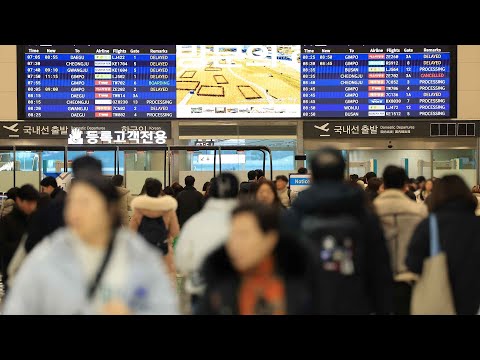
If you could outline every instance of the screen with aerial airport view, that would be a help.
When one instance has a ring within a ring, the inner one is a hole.
[[[229,45],[182,45],[177,47],[177,117],[255,117],[300,117],[300,45]]]

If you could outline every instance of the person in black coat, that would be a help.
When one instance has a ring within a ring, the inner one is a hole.
[[[185,186],[184,190],[180,192],[177,196],[178,207],[177,210],[177,214],[180,227],[191,217],[201,210],[204,202],[203,195],[198,191],[194,188],[195,178],[192,176],[187,176],[185,179]]]
[[[3,276],[3,282],[6,287],[8,283],[8,275],[7,270],[9,265],[22,238],[27,231],[31,215],[36,210],[39,197],[38,191],[31,185],[27,184],[22,186],[18,191],[13,210],[0,221],[0,270]]]
[[[440,247],[446,254],[448,266],[448,271],[455,307],[457,314],[478,314],[480,302],[480,217],[475,216],[476,201],[463,179],[456,175],[448,175],[435,182],[432,193],[429,197],[431,205],[431,211],[436,214],[438,222]],[[427,218],[420,223],[413,235],[407,252],[406,264],[409,270],[417,274],[422,274],[424,260],[430,256],[430,242],[429,219]]]
[[[40,183],[40,184],[42,188],[42,192],[49,194],[52,200],[64,198],[66,196],[66,192],[60,187],[58,185],[56,179],[51,176],[46,176]]]
[[[206,285],[206,290],[193,314],[208,315],[266,315],[311,314],[317,313],[316,305],[320,303],[317,292],[314,259],[308,249],[296,241],[280,235],[279,231],[280,209],[262,204],[245,202],[232,211],[232,226],[229,238],[225,244],[209,255],[205,261],[202,272]]]
[[[282,220],[283,232],[304,242],[313,249],[312,253],[316,254],[319,266],[318,270],[319,278],[318,287],[321,294],[320,314],[391,314],[393,309],[392,275],[386,241],[379,220],[368,205],[364,191],[355,184],[351,185],[343,181],[345,166],[345,162],[340,151],[332,148],[326,148],[319,151],[313,158],[311,162],[313,182],[310,188],[300,192],[297,199],[285,213]]]

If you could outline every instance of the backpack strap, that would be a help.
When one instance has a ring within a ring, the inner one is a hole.
[[[88,300],[91,300],[93,297],[105,272],[107,264],[108,264],[112,254],[113,250],[114,241],[116,236],[116,230],[113,230],[105,253],[101,264],[97,271],[97,272],[91,284],[89,284],[87,295]]]
[[[291,190],[292,189],[288,188],[287,195],[288,195],[289,203],[290,207],[292,205],[291,202]]]

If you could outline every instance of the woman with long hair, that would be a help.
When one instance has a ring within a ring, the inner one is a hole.
[[[476,200],[462,178],[456,175],[449,175],[437,180],[434,184],[432,193],[429,198],[431,213],[435,215],[437,219],[440,247],[446,254],[448,266],[448,272],[455,308],[457,314],[476,314],[479,309],[480,301],[480,255],[480,218],[475,215],[475,211],[477,204]],[[409,270],[416,274],[422,274],[424,260],[430,256],[430,240],[429,220],[428,218],[420,222],[413,235],[410,243],[406,260],[406,264]]]
[[[285,209],[277,193],[275,184],[271,181],[263,179],[258,182],[256,189],[255,197],[256,201],[269,206],[279,207],[277,208]]]
[[[4,314],[173,314],[177,313],[177,299],[166,274],[166,270],[150,245],[134,233],[121,226],[121,219],[118,209],[118,192],[111,182],[99,176],[84,176],[76,178],[68,194],[64,212],[66,227],[58,230],[44,240],[27,256],[18,273],[5,303]]]

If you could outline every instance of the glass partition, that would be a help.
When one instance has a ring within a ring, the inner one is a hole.
[[[433,159],[433,176],[439,178],[446,175],[455,174],[462,177],[470,188],[479,183],[478,182],[477,175],[476,150],[470,149],[440,149],[432,151]]]
[[[13,151],[0,151],[0,192],[5,192],[14,186],[14,156]],[[16,167],[19,168],[19,166]]]

